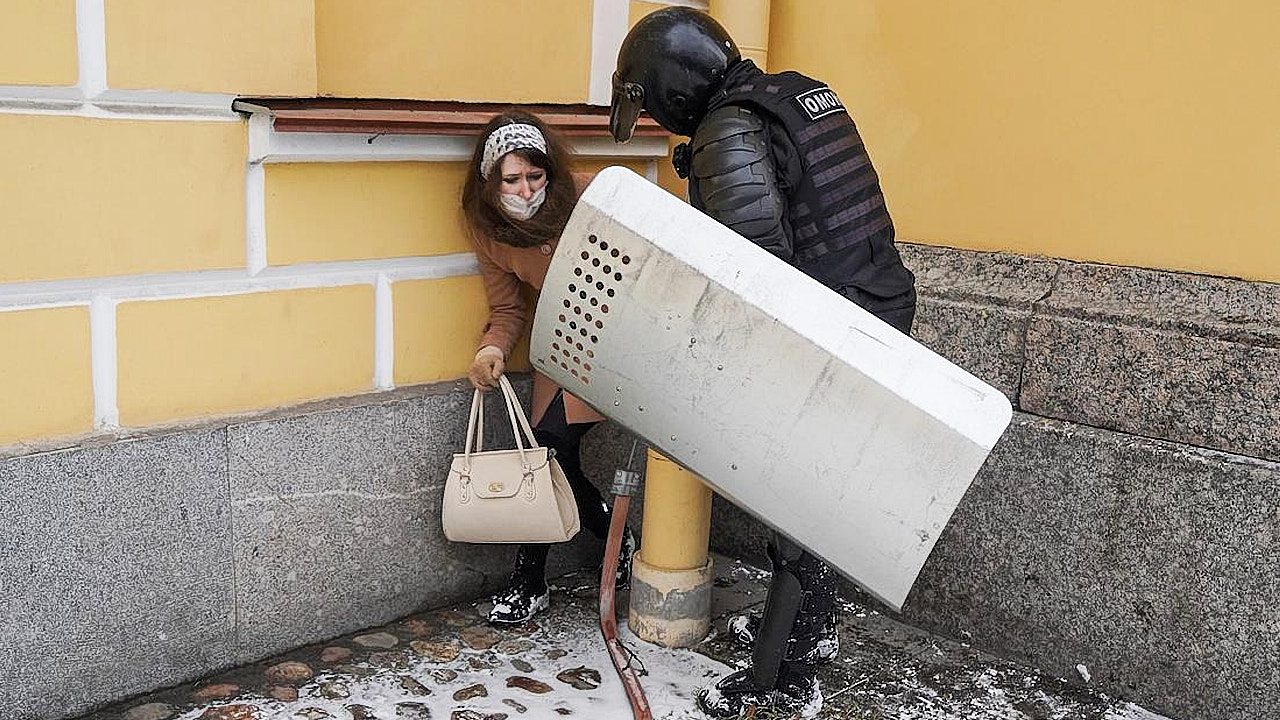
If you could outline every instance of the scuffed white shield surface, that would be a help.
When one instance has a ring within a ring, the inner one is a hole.
[[[704,478],[719,493],[819,555],[886,604],[899,610],[943,527],[1011,418],[1011,406],[1001,393],[628,169],[613,167],[602,171],[585,191],[564,232],[540,294],[530,351],[535,368]]]

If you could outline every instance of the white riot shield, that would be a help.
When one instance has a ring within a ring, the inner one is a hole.
[[[1011,418],[1011,406],[1003,394],[752,243],[627,169],[612,166],[599,174],[583,194],[566,227],[541,291],[530,348],[534,366],[561,385],[705,479],[716,491],[818,555],[889,606],[899,610],[943,527]]]

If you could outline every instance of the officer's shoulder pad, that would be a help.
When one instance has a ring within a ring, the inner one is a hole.
[[[747,108],[734,105],[726,105],[709,112],[698,127],[693,139],[692,146],[696,149],[711,143],[738,135],[761,132],[765,127],[765,121],[760,115]]]

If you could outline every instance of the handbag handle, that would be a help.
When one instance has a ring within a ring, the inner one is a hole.
[[[532,472],[537,468],[532,468],[527,457],[524,443],[521,437],[522,429],[532,450],[539,447],[514,389],[504,375],[500,377],[500,384],[507,407],[508,415],[520,460],[526,479],[532,481]]]
[[[467,465],[469,466],[469,460],[474,442],[475,446],[475,452],[480,452],[482,448],[483,426],[483,409],[482,392],[476,388],[473,393],[473,398],[470,409],[466,438],[464,444],[464,455],[468,460]]]
[[[540,448],[528,419],[508,378],[504,375],[499,378],[499,385],[503,396],[517,449],[520,455],[522,468],[528,471],[535,469],[530,467],[526,454],[525,438],[528,443],[528,449],[536,449]],[[481,390],[476,389],[473,394],[466,439],[464,445],[465,467],[469,470],[471,463],[471,455],[482,451],[484,421],[483,396]],[[524,438],[520,437],[523,431]]]
[[[522,429],[528,441],[528,449],[536,449],[540,447],[533,432],[531,425],[515,392],[507,377],[503,374],[499,381],[505,396],[514,415],[512,423],[513,433],[517,435],[518,441],[518,434]],[[516,420],[518,420],[519,428],[517,428]]]

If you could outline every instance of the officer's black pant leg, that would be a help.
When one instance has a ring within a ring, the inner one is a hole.
[[[853,286],[846,286],[840,290],[841,294],[904,334],[910,335],[917,307],[917,296],[914,286],[896,296],[886,298],[877,296]]]

